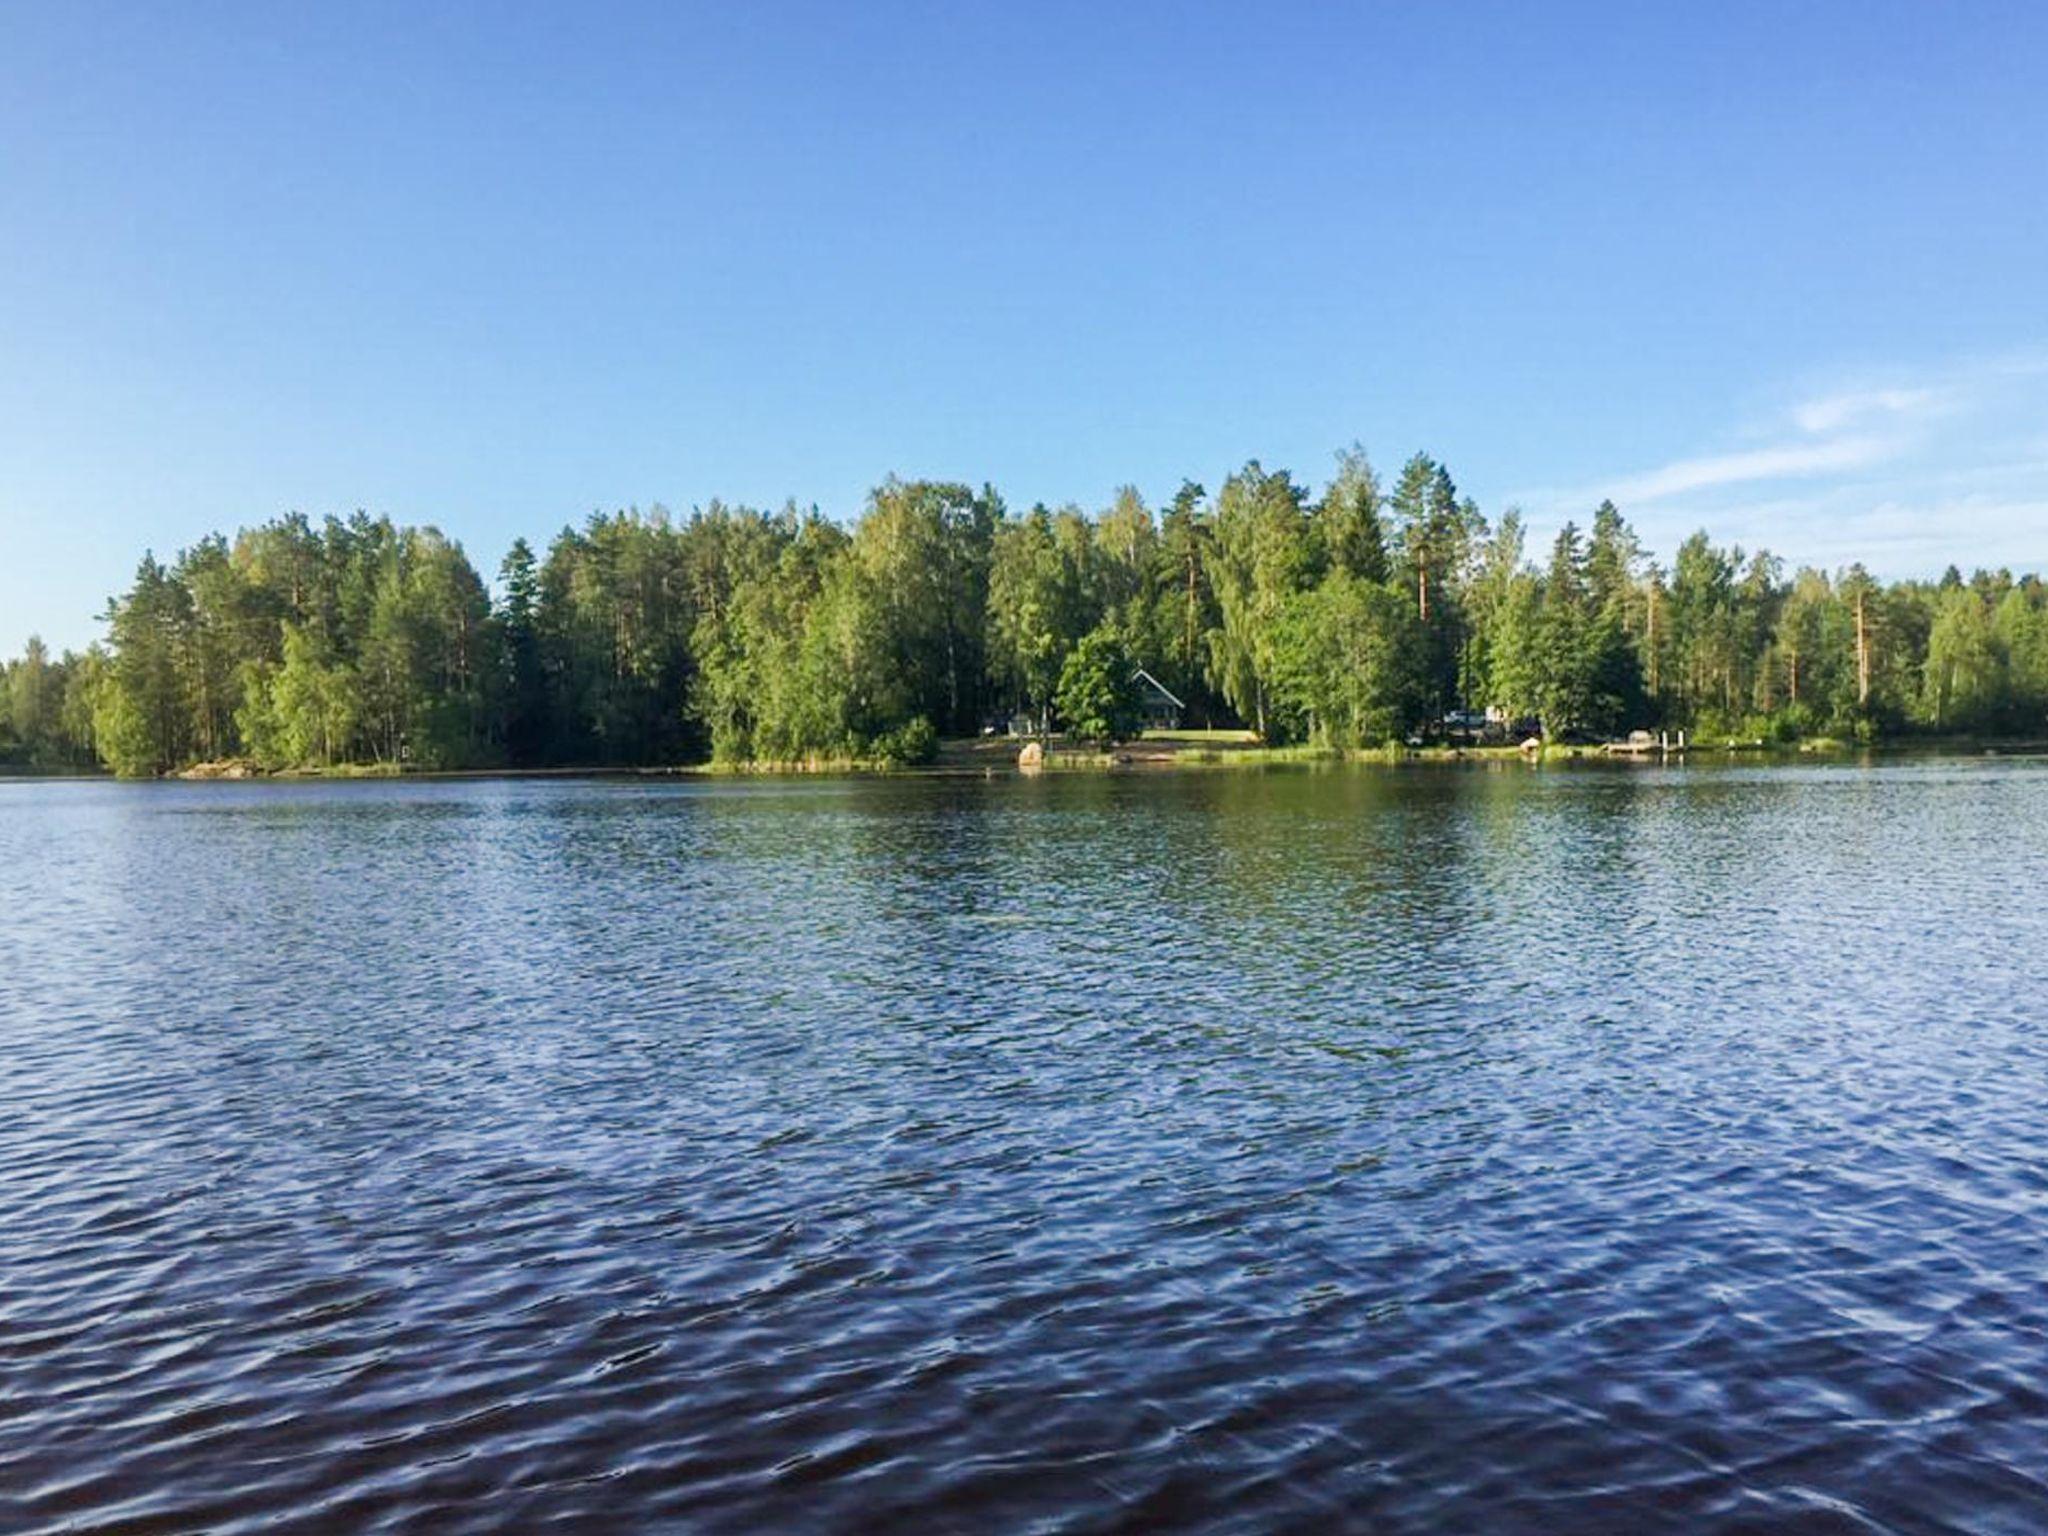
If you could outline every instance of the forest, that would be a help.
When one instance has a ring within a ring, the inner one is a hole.
[[[889,478],[850,527],[794,505],[772,513],[713,503],[685,517],[625,510],[562,529],[541,553],[517,539],[490,580],[441,532],[360,514],[315,523],[299,513],[190,546],[168,564],[146,554],[88,650],[54,657],[33,638],[0,685],[0,764],[148,776],[227,759],[271,770],[380,765],[420,769],[927,761],[939,743],[1024,714],[1043,729],[1108,740],[1130,731],[1133,673],[1141,666],[1187,703],[1189,724],[1244,725],[1269,742],[1363,747],[1433,732],[1449,712],[1490,708],[1566,741],[1655,727],[1763,741],[1968,734],[2048,736],[2048,588],[2003,570],[1881,584],[1859,564],[1830,574],[1693,536],[1660,564],[1609,502],[1532,557],[1518,512],[1489,521],[1439,462],[1418,453],[1388,488],[1354,448],[1321,490],[1252,461],[1210,492],[1187,481],[1156,511],[1129,487],[1094,516],[1072,507],[1011,512],[991,487]]]

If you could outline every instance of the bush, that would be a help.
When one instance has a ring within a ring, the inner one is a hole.
[[[1078,738],[1104,743],[1125,740],[1136,734],[1140,723],[1132,660],[1113,626],[1106,623],[1082,638],[1063,663],[1056,698],[1057,707],[1069,731]]]
[[[1819,734],[1820,723],[1811,707],[1802,704],[1788,706],[1778,711],[1774,717],[1774,740],[1788,744],[1794,743],[1803,738]]]
[[[936,730],[927,718],[919,716],[903,725],[876,738],[872,747],[872,755],[881,761],[904,766],[929,764],[937,758],[939,739]]]

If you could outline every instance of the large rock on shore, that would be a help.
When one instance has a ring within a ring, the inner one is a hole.
[[[176,773],[175,777],[187,780],[210,780],[221,779],[238,780],[254,776],[256,769],[245,759],[225,759],[194,764]]]

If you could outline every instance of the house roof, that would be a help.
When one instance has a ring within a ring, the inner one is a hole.
[[[1133,681],[1143,681],[1176,708],[1185,708],[1185,704],[1147,671],[1141,667],[1133,672]]]

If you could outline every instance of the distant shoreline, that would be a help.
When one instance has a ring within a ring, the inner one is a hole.
[[[0,769],[0,783],[125,782],[194,784],[587,779],[637,780],[854,777],[988,777],[1003,775],[1157,772],[1331,766],[1395,768],[1522,764],[1603,763],[1640,767],[1700,761],[1784,766],[1848,760],[2048,755],[2048,739],[1959,737],[1855,743],[1823,738],[1792,743],[1692,743],[1681,753],[1614,754],[1598,743],[1552,745],[1530,751],[1506,745],[1348,749],[1301,746],[1268,747],[1252,742],[1212,745],[1141,740],[1108,748],[1054,741],[1039,768],[1021,768],[1016,757],[1023,743],[1011,738],[948,741],[935,761],[918,765],[847,757],[795,762],[702,763],[669,765],[586,765],[419,770],[376,764],[266,771],[244,764],[196,765],[149,780],[120,780],[115,774]]]

